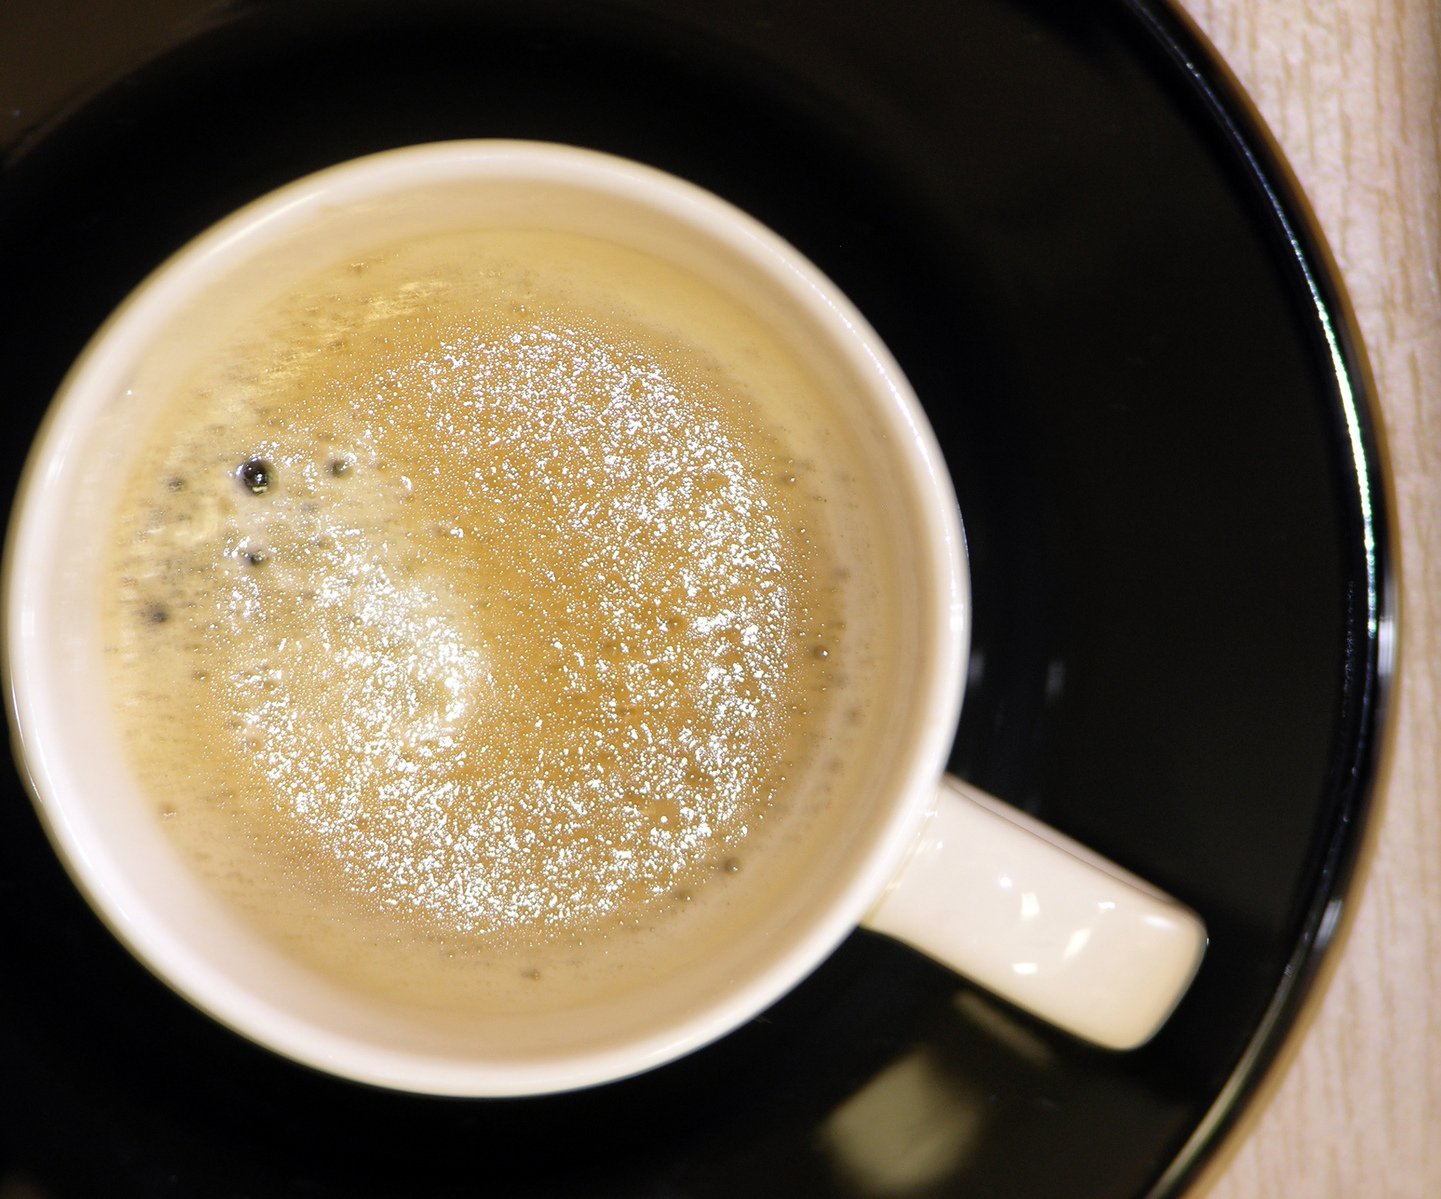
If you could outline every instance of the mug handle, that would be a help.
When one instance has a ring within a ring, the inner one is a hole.
[[[1018,1006],[1086,1040],[1111,1049],[1132,1049],[1148,1041],[1168,1018],[1196,974],[1207,943],[1205,926],[1193,911],[1128,872],[1036,820],[949,775],[943,779],[936,806],[908,862],[864,920],[864,926],[904,941]]]

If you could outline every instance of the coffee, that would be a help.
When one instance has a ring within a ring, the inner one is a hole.
[[[762,321],[686,272],[620,246],[571,234],[488,228],[417,237],[333,264],[218,334],[206,364],[163,400],[150,433],[132,448],[116,510],[102,606],[110,681],[134,769],[168,834],[208,880],[299,959],[372,994],[460,1012],[564,1006],[576,996],[637,985],[730,937],[807,858],[809,841],[870,744],[867,697],[888,657],[867,512],[874,507],[821,384]]]

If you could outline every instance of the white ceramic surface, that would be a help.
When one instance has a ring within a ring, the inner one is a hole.
[[[5,570],[6,668],[14,736],[42,820],[73,877],[117,935],[162,978],[215,1017],[258,1042],[318,1068],[384,1086],[441,1094],[508,1095],[569,1089],[641,1072],[707,1043],[754,1016],[806,976],[864,919],[907,940],[1046,1019],[1100,1043],[1122,1048],[1147,1039],[1184,991],[1205,946],[1201,922],[1174,902],[988,800],[937,790],[959,709],[967,637],[969,592],[961,527],[945,465],[920,407],[895,362],[854,306],[788,244],[719,199],[649,168],[573,148],[506,142],[459,142],[395,151],[333,168],[264,198],[209,231],[157,271],[104,326],[67,379],[32,453],[12,520]],[[357,249],[483,214],[496,224],[523,219],[613,238],[692,268],[775,320],[830,364],[842,395],[837,416],[873,428],[875,468],[893,475],[891,533],[914,584],[906,614],[913,646],[893,672],[896,732],[881,782],[833,867],[802,880],[772,927],[661,991],[569,1017],[563,1039],[520,1020],[505,1051],[375,1009],[298,967],[216,900],[176,859],[122,765],[123,755],[97,679],[96,568],[105,527],[93,508],[156,384],[184,369],[185,346],[201,342],[196,325]]]
[[[909,864],[865,921],[869,927],[899,938],[948,963],[994,992],[1085,1039],[1111,1049],[1130,1049],[1145,1043],[1159,1030],[1194,977],[1206,945],[1205,929],[1193,912],[1124,870],[1015,809],[947,775],[935,809]]]

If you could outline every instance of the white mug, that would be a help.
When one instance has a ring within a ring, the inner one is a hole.
[[[557,1091],[620,1079],[677,1058],[743,1024],[803,980],[860,924],[900,938],[1030,1012],[1097,1044],[1121,1050],[1149,1040],[1184,994],[1205,950],[1205,928],[1193,912],[1116,866],[943,772],[960,705],[968,644],[969,586],[962,529],[951,483],[934,436],[901,370],[860,313],[813,265],[765,227],[705,191],[644,166],[572,147],[480,140],[391,151],[328,169],[259,200],[199,237],[146,280],[97,334],[63,384],[31,454],[12,519],[5,568],[6,669],[16,750],[46,830],[76,882],[117,936],[165,982],[232,1029],[300,1062],[371,1084],[434,1094],[497,1096]],[[544,225],[608,238],[681,265],[760,313],[826,363],[838,385],[837,416],[870,427],[874,466],[893,477],[888,530],[907,566],[906,621],[910,646],[883,701],[895,711],[893,735],[872,790],[849,808],[822,857],[826,868],[799,873],[772,919],[710,962],[638,994],[555,1016],[515,1017],[499,1036],[462,1036],[369,1004],[291,960],[206,889],[165,840],[125,760],[100,677],[96,603],[106,495],[151,391],[134,384],[208,320],[360,248],[476,219]]]

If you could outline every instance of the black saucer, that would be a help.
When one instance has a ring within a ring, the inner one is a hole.
[[[9,0],[11,38],[0,37],[0,346],[11,475],[65,367],[114,304],[163,256],[239,204],[313,168],[383,147],[450,137],[512,136],[580,143],[654,163],[711,188],[767,221],[822,266],[866,311],[910,374],[945,443],[962,498],[975,574],[975,660],[953,766],[1171,890],[1204,914],[1213,944],[1194,989],[1162,1036],[1128,1056],[1087,1049],[1027,1019],[895,944],[861,933],[776,1009],[716,1046],[652,1075],[586,1093],[517,1102],[444,1102],[379,1093],[306,1072],[231,1037],[173,997],[111,941],[68,884],[14,778],[0,803],[0,1194],[211,1197],[506,1196],[982,1196],[1084,1199],[1175,1192],[1214,1144],[1278,1047],[1338,915],[1372,780],[1390,614],[1384,498],[1357,335],[1288,181],[1227,79],[1162,4],[1019,0],[480,1],[461,3],[104,0],[66,18],[42,0]]]

